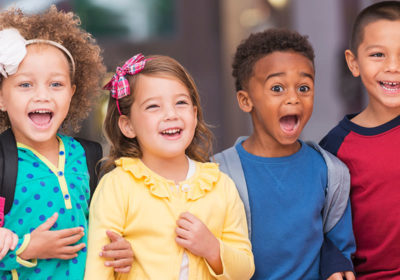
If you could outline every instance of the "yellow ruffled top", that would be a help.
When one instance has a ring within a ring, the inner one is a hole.
[[[148,187],[150,192],[154,195],[161,198],[170,198],[171,194],[168,188],[176,183],[159,175],[150,169],[138,158],[133,158],[123,157],[115,161],[116,165],[121,167],[123,170],[128,172],[134,176],[137,180],[143,180],[144,184]],[[195,174],[186,180],[179,183],[179,185],[189,184],[190,188],[186,197],[189,200],[196,200],[202,197],[214,187],[220,176],[220,172],[217,164],[209,162],[205,163],[196,162],[196,169]]]

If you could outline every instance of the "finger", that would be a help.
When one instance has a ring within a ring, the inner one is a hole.
[[[175,239],[176,243],[180,246],[184,248],[188,249],[189,245],[189,241],[185,239],[181,238],[178,235]]]
[[[181,239],[185,239],[187,240],[190,236],[190,231],[188,231],[188,230],[177,227],[175,230],[176,233],[178,237],[183,238]]]
[[[131,260],[132,263],[133,257],[133,252],[130,250],[112,250],[104,251],[104,250],[98,254],[102,257],[106,258],[119,259],[123,259],[127,258]]]
[[[57,221],[58,217],[58,213],[56,212],[43,223],[34,230],[37,231],[46,231],[50,230],[50,229],[54,224]]]
[[[355,276],[353,272],[349,271],[345,271],[347,272],[344,272],[344,276],[346,277],[346,280],[355,280]]]
[[[120,240],[121,239],[123,238],[118,234],[117,233],[110,230],[108,230],[107,229],[106,234],[109,238],[111,242],[115,242]]]
[[[59,254],[66,254],[70,255],[75,254],[81,250],[86,247],[85,243],[81,243],[73,246],[65,246],[61,248],[60,247]]]
[[[84,235],[84,233],[83,232],[79,232],[79,233],[69,236],[61,238],[59,244],[63,246],[66,246],[74,244],[80,240]]]
[[[18,236],[15,234],[13,234],[12,237],[12,243],[10,248],[11,250],[15,250],[15,249],[18,244]]]
[[[194,215],[189,212],[183,212],[182,214],[181,212],[180,219],[184,219],[192,223],[198,219],[194,216]]]
[[[11,244],[11,239],[9,235],[6,235],[6,236],[3,241],[2,248],[0,252],[0,259],[2,259],[7,253]]]
[[[177,220],[176,224],[181,228],[188,230],[192,227],[193,223],[189,221],[186,219],[181,218]]]
[[[81,232],[84,236],[84,229],[81,227],[73,227],[75,228],[70,228],[59,230],[52,231],[53,233],[57,235],[57,237],[61,239],[64,238],[72,236],[77,234],[81,234]]]
[[[78,256],[75,252],[75,254],[61,254],[56,256],[55,258],[64,259],[62,260],[67,260],[72,259],[77,257]]]
[[[132,260],[128,259],[119,259],[121,260],[107,261],[105,262],[105,266],[110,267],[119,268],[123,268],[131,265],[132,264]]]
[[[120,268],[114,268],[114,271],[118,273],[129,273],[131,269],[131,266],[126,266],[128,267]]]
[[[336,272],[338,273],[334,273],[326,280],[341,280],[343,279],[340,272]]]

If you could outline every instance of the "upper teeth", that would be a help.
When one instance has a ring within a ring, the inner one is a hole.
[[[50,111],[46,110],[36,110],[32,113],[52,113]]]
[[[161,132],[164,134],[174,134],[179,132],[181,130],[179,129],[168,129]]]
[[[395,86],[399,84],[398,82],[382,82],[382,84],[386,85]]]

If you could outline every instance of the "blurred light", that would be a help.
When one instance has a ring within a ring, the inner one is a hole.
[[[269,3],[275,8],[279,9],[283,8],[288,4],[288,0],[268,0]]]
[[[270,15],[269,11],[263,13],[261,10],[257,9],[248,9],[243,11],[240,15],[240,19],[239,19],[242,26],[245,27],[250,28],[259,25],[263,22],[264,22],[268,19]]]

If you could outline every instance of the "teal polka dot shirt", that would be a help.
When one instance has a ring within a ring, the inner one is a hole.
[[[59,230],[79,226],[84,228],[85,235],[77,244],[83,242],[87,244],[87,231],[88,205],[90,196],[89,177],[84,149],[73,137],[58,135],[59,143],[59,157],[58,166],[55,166],[44,157],[31,148],[18,143],[18,170],[17,181],[13,205],[10,211],[5,217],[4,227],[8,228],[16,233],[19,237],[19,244],[15,250],[9,252],[0,262],[0,280],[18,279],[23,280],[39,280],[64,279],[79,280],[83,279],[86,259],[86,248],[82,249],[76,258],[69,260],[54,259],[22,260],[17,256],[29,242],[29,233],[44,222],[57,211],[59,216],[51,230]]]

